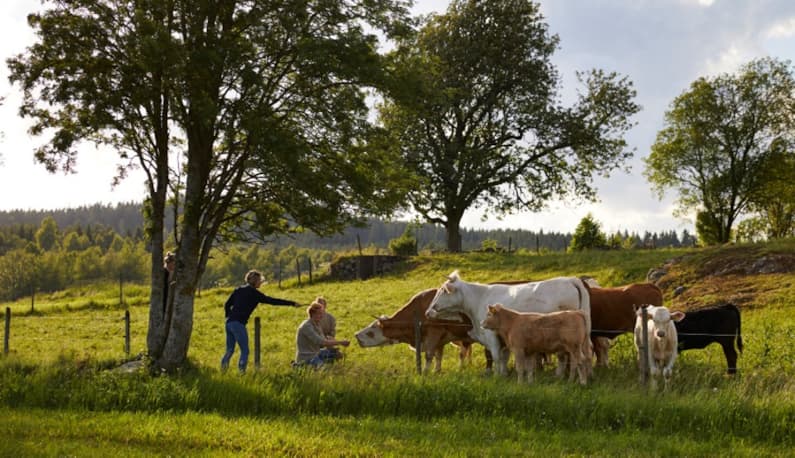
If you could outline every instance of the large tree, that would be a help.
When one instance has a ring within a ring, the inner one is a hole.
[[[753,198],[763,196],[760,191],[764,185],[768,160],[777,151],[791,151],[795,134],[793,111],[795,104],[795,80],[790,64],[770,58],[762,58],[746,64],[737,73],[698,78],[688,90],[675,98],[665,116],[665,126],[658,134],[649,156],[645,159],[646,167],[644,174],[661,197],[667,189],[675,189],[678,194],[678,215],[697,210],[697,226],[704,242],[725,243],[730,240],[732,228],[738,217],[748,210]]]
[[[525,0],[486,1],[453,0],[445,14],[430,17],[417,34],[401,42],[391,54],[391,67],[401,84],[392,88],[379,108],[380,121],[386,132],[385,146],[397,149],[421,182],[408,194],[413,208],[427,221],[445,226],[448,251],[461,251],[460,222],[466,210],[475,207],[499,215],[519,209],[540,210],[551,199],[574,195],[587,200],[596,197],[591,177],[596,174],[606,175],[631,155],[622,136],[631,127],[630,116],[638,111],[631,83],[618,75],[595,70],[578,76],[585,86],[572,106],[561,105],[558,74],[550,59],[558,44],[558,37],[550,34],[536,3]]]
[[[9,61],[12,81],[19,82],[26,93],[21,113],[34,119],[34,134],[54,130],[53,138],[36,154],[50,169],[74,167],[79,142],[90,141],[113,145],[124,160],[134,158],[147,175],[148,195],[146,207],[152,240],[152,283],[148,351],[157,366],[169,369],[182,365],[186,359],[192,330],[194,293],[214,243],[220,239],[242,240],[306,227],[322,234],[336,231],[370,213],[385,213],[394,207],[400,195],[399,172],[386,165],[390,159],[361,147],[369,128],[362,87],[382,82],[376,36],[364,29],[398,31],[406,12],[402,0],[381,0],[372,2],[247,0],[63,0],[51,2],[51,8],[28,18],[39,37],[37,43]],[[175,235],[177,267],[164,313],[161,270],[164,210],[169,194],[180,218]],[[123,163],[119,178],[123,177],[130,163]],[[179,164],[173,161],[179,151],[183,158]]]

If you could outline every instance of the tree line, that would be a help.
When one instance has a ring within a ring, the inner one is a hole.
[[[115,208],[99,206],[91,213],[99,219],[85,225],[75,224],[61,228],[59,218],[69,221],[73,214],[72,210],[46,212],[39,224],[19,223],[0,225],[0,299],[13,300],[39,292],[53,292],[77,285],[95,282],[130,282],[144,284],[150,283],[148,268],[151,248],[140,227],[121,233],[115,228],[95,221],[114,221]],[[262,270],[268,281],[277,282],[301,276],[306,280],[312,271],[315,275],[327,272],[329,263],[342,253],[389,254],[411,254],[444,250],[446,233],[443,227],[405,222],[390,222],[374,219],[364,228],[349,227],[339,234],[327,238],[308,233],[276,238],[266,244],[232,243],[220,246],[213,250],[198,289],[237,285],[250,268]],[[680,237],[675,231],[639,234],[626,231],[608,235],[600,232],[599,225],[588,215],[580,224],[574,234],[550,233],[519,230],[462,230],[464,245],[470,250],[544,252],[564,250],[654,248],[687,246],[696,240],[685,230]],[[392,242],[405,237],[411,238],[409,253],[396,253]],[[135,205],[125,203],[120,210],[126,212]],[[17,219],[24,212],[14,212]],[[29,212],[39,216],[41,212]]]

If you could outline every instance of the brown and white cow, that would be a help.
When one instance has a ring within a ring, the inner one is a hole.
[[[435,371],[440,372],[444,345],[453,341],[459,348],[459,358],[462,365],[466,359],[471,356],[471,348],[474,341],[468,334],[472,327],[471,321],[463,315],[460,320],[427,319],[425,312],[436,294],[437,290],[433,288],[421,292],[412,297],[405,305],[390,317],[383,316],[378,318],[369,325],[355,334],[356,339],[360,346],[364,348],[401,343],[407,343],[413,350],[416,343],[414,322],[417,318],[422,324],[422,334],[421,347],[425,355],[425,371],[429,371],[431,363],[435,358]],[[491,358],[487,352],[487,368],[491,369]]]
[[[611,340],[624,333],[632,332],[635,326],[636,316],[636,310],[643,304],[662,306],[663,298],[660,288],[651,283],[636,283],[618,287],[593,287],[591,283],[585,282],[590,296],[591,316],[592,327],[591,336],[598,366],[608,366],[609,361],[608,350],[611,344]]]
[[[686,315],[680,311],[670,312],[666,307],[656,306],[650,306],[646,309],[647,319],[648,343],[648,366],[650,371],[651,387],[656,388],[656,379],[661,373],[664,380],[664,387],[667,388],[673,371],[673,366],[677,358],[678,334],[673,321],[681,321]],[[642,326],[643,322],[643,308],[638,308],[634,334],[635,347],[638,351],[638,360],[641,361],[641,350],[643,346]]]
[[[591,353],[587,312],[580,310],[570,310],[546,313],[520,312],[506,308],[499,304],[487,305],[487,315],[481,323],[483,328],[495,331],[501,338],[514,356],[518,381],[531,383],[539,354],[557,354],[561,360],[565,359],[569,363],[570,381],[574,380],[575,372],[579,375],[579,381],[582,385],[586,383],[590,365],[587,361]]]

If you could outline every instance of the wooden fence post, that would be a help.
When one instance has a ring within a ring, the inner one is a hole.
[[[300,259],[298,258],[296,258],[296,268],[297,272],[298,286],[301,286],[301,278]]]
[[[642,344],[639,350],[639,354],[641,377],[641,382],[644,386],[647,385],[649,374],[649,369],[648,365],[649,361],[649,350],[648,321],[647,308],[648,305],[645,304],[641,306],[641,314]]]
[[[254,324],[254,362],[255,370],[259,370],[261,362],[260,354],[261,346],[261,324],[260,317],[255,317]]]
[[[126,355],[130,356],[130,314],[129,310],[125,310],[124,320],[125,324],[125,339],[124,350]]]
[[[419,313],[419,308],[416,308],[414,314],[414,327],[415,339],[416,361],[416,365],[418,374],[422,376],[422,324],[421,319]]]
[[[30,310],[32,314],[34,312],[35,292],[35,285],[33,284],[31,284],[31,308]]]
[[[308,270],[309,276],[309,283],[310,285],[313,284],[312,263],[312,261],[311,257],[308,257],[308,264],[309,272]]]
[[[4,345],[4,355],[7,355],[9,351],[9,343],[10,327],[11,311],[10,307],[6,307],[5,316],[5,322]]]

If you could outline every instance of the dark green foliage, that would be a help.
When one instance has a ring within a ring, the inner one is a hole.
[[[400,256],[410,256],[417,255],[417,240],[414,235],[411,226],[407,226],[406,231],[399,237],[389,241],[389,249],[392,254]]]
[[[572,251],[580,251],[594,249],[604,249],[609,247],[605,236],[601,230],[601,226],[593,217],[589,212],[580,222],[574,232],[569,249]],[[620,246],[620,242],[613,237],[612,241],[614,245]]]
[[[444,14],[431,16],[414,37],[402,41],[389,56],[392,74],[396,77],[384,104],[379,107],[379,117],[386,131],[379,145],[397,151],[419,180],[407,195],[414,209],[427,221],[446,227],[448,251],[461,252],[460,220],[470,207],[499,215],[517,209],[540,210],[551,198],[573,196],[592,200],[597,192],[591,183],[593,174],[607,175],[631,156],[622,135],[631,127],[630,117],[638,111],[631,81],[616,74],[596,70],[578,75],[584,87],[573,107],[562,107],[559,102],[559,77],[551,58],[558,45],[558,36],[551,34],[537,4],[527,0],[483,1],[453,0]]]

